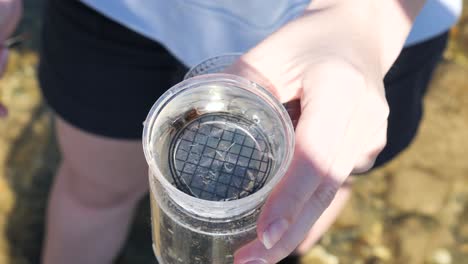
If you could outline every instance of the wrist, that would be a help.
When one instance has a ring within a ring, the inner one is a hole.
[[[366,54],[369,50],[379,57],[379,64],[381,68],[381,72],[385,74],[394,62],[402,49],[411,29],[415,18],[425,4],[426,0],[388,0],[384,1],[364,0],[346,1],[348,0],[314,0],[303,15],[308,16],[325,15],[330,17],[328,23],[332,23],[336,31],[326,34],[343,34],[347,35],[345,41],[351,44],[355,41],[360,42],[358,45],[364,47]],[[317,26],[312,25],[310,26],[317,28]]]

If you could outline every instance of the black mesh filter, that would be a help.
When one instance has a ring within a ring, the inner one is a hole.
[[[264,185],[271,170],[272,156],[270,145],[256,123],[239,116],[226,113],[211,113],[202,115],[190,121],[176,133],[170,145],[169,160],[172,177],[177,188],[192,196],[207,200],[217,201],[239,199],[254,193]]]

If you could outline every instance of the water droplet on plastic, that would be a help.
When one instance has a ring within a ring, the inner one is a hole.
[[[252,118],[253,122],[257,124],[260,123],[260,119],[257,115],[253,115]]]

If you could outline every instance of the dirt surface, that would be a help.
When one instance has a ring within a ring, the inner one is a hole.
[[[417,138],[410,148],[387,166],[357,180],[351,201],[334,226],[311,252],[303,258],[303,263],[326,264],[346,263],[360,264],[397,263],[468,264],[468,13],[465,9],[464,17],[452,32],[450,45],[435,75],[425,103],[426,109],[424,119]],[[11,109],[8,118],[0,120],[0,263],[24,264],[38,263],[43,234],[44,214],[49,188],[60,157],[52,128],[53,121],[49,110],[42,101],[35,78],[37,61],[38,33],[40,26],[40,11],[43,1],[27,0],[25,18],[19,31],[31,33],[32,39],[13,53],[6,76],[0,81],[0,98]],[[144,200],[134,223],[131,235],[118,261],[122,264],[155,263],[151,248],[148,201]]]

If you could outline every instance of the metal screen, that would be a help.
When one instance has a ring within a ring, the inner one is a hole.
[[[169,160],[172,177],[177,188],[186,193],[205,200],[220,201],[239,199],[247,196],[255,192],[264,185],[270,172],[272,160],[271,149],[268,142],[256,123],[239,116],[226,113],[212,113],[202,115],[189,122],[177,132],[171,142],[169,154]]]

